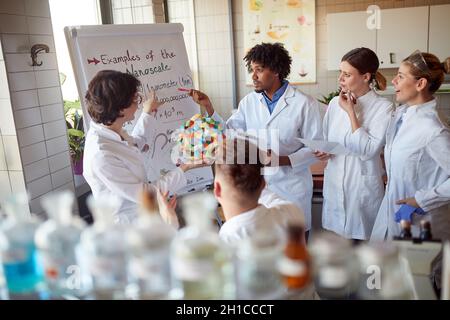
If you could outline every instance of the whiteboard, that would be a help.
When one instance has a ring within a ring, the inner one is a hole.
[[[150,149],[145,154],[145,164],[148,181],[154,182],[163,174],[175,168],[170,156],[173,144],[170,140],[171,133],[180,127],[184,122],[200,111],[199,107],[186,92],[179,91],[178,88],[193,88],[193,82],[183,37],[183,25],[178,23],[164,24],[103,25],[87,26],[69,26],[64,29],[84,115],[85,131],[89,128],[90,118],[85,105],[84,98],[89,82],[99,70],[115,70],[135,75],[141,82],[142,86],[141,90],[146,98],[153,88],[159,99],[165,101],[153,117],[147,139]],[[211,168],[206,167],[187,171],[188,187],[182,193],[200,189],[211,183],[213,178]],[[140,107],[135,116],[135,120],[125,125],[125,128],[130,134],[142,111]]]

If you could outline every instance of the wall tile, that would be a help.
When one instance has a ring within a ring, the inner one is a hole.
[[[75,188],[73,182],[69,182],[59,187],[54,189],[53,191],[55,192],[59,192],[68,190],[75,194]],[[75,212],[75,207],[74,210]]]
[[[4,14],[0,14],[0,32],[3,33],[21,34],[25,34],[28,33],[27,21],[25,16],[13,15]]]
[[[37,88],[40,88],[55,87],[60,85],[59,75],[57,71],[58,70],[49,70],[45,71],[37,71],[35,72],[36,80],[36,84]]]
[[[16,134],[16,130],[14,122],[14,118],[12,110],[11,103],[9,99],[0,99],[0,133],[4,135],[14,135]]]
[[[15,111],[14,113],[14,117],[16,125],[16,128],[19,129],[29,127],[40,124],[42,121],[41,119],[40,108],[36,107],[37,108],[32,108],[23,110]]]
[[[20,72],[33,71],[33,67],[31,65],[31,61],[30,54],[22,53],[19,53],[15,54],[5,54],[5,60],[6,68],[8,72]]]
[[[40,107],[42,120],[43,123],[64,119],[64,109],[63,104],[51,104],[53,105],[44,106]]]
[[[67,140],[67,136],[62,136],[57,138],[49,140],[48,140],[44,143],[46,143],[47,152],[48,156],[50,156],[69,150],[68,142]]]
[[[33,181],[27,184],[28,191],[30,192],[31,198],[32,199],[34,199],[51,191],[52,189],[51,179],[50,174],[46,176],[41,178]]]
[[[35,107],[39,105],[38,99],[38,95],[37,90],[26,90],[28,91],[12,92],[11,97],[12,105],[14,110],[18,110],[33,107]]]
[[[50,35],[54,34],[53,33],[51,22],[51,18],[31,17],[27,17],[28,28],[29,34]]]
[[[20,151],[23,165],[27,165],[36,161],[43,159],[47,157],[47,154],[45,142],[41,142],[25,147],[21,148]]]
[[[45,140],[44,138],[44,134],[42,125],[39,125],[35,126],[17,130],[17,136],[19,141],[19,145],[22,147],[28,146]]]
[[[16,73],[8,73],[9,81],[10,91],[19,91],[33,89],[36,87],[34,72],[20,72]]]
[[[26,192],[26,187],[24,179],[24,175],[22,171],[9,171],[9,174],[12,192],[15,193],[22,193]]]
[[[22,170],[22,165],[19,151],[19,147],[16,136],[3,136],[3,142],[6,161],[7,166],[9,171],[10,170]]]
[[[47,140],[61,136],[66,135],[67,133],[66,124],[64,120],[57,120],[59,121],[55,121],[43,124],[44,131],[44,135],[46,139]]]
[[[6,198],[10,195],[11,195],[11,187],[9,178],[8,171],[0,171],[0,200],[2,200]]]
[[[50,172],[49,167],[49,163],[47,159],[43,159],[43,160],[38,161],[24,167],[23,169],[26,183],[28,183],[32,181],[42,177],[49,174]]]
[[[53,184],[53,188],[56,188],[61,186],[74,180],[73,179],[72,167],[68,167],[66,168],[51,174],[52,184]]]
[[[45,196],[45,194],[37,198],[30,200],[29,203],[31,213],[36,215],[41,217],[44,212],[44,208],[43,210],[41,203],[41,199]]]
[[[27,53],[29,54],[31,46],[30,45],[30,40],[28,35],[16,34],[3,34],[2,40],[3,48],[5,53]]]
[[[4,171],[8,170],[7,166],[6,161],[5,151],[4,150],[2,137],[0,135],[0,171]]]
[[[70,166],[71,164],[69,150],[64,152],[56,155],[48,158],[48,159],[50,170],[53,173],[57,171]]]
[[[50,16],[49,0],[25,0],[25,14],[29,16],[45,17],[49,18]]]
[[[44,44],[48,46],[49,46],[49,52],[53,53],[57,50],[55,50],[55,46],[53,36],[41,35],[29,35],[29,40],[30,44],[34,45],[35,44]]]
[[[38,89],[38,96],[40,105],[48,105],[62,102],[61,90],[60,87],[54,87],[52,88]]]
[[[6,0],[4,1],[0,1],[0,13],[13,14],[24,14],[25,12],[24,0],[20,0],[10,1]]]
[[[4,61],[0,61],[0,99],[10,99],[10,95],[8,82],[6,70],[5,66]]]

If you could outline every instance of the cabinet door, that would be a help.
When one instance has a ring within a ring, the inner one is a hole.
[[[408,56],[417,49],[421,51],[427,51],[428,27],[428,18],[429,6],[418,7],[395,9],[386,9],[381,11],[381,28],[377,30],[377,54],[380,61],[380,68],[395,68],[399,66],[402,60]]]
[[[442,61],[450,56],[450,5],[438,5],[430,7],[430,11],[429,48],[429,52],[434,54]]]
[[[364,11],[359,11],[355,12],[339,13],[327,14],[327,27],[328,45],[327,64],[328,70],[339,70],[339,66],[342,56],[352,49],[359,47],[366,47],[375,51],[376,41],[376,33],[375,29],[371,30],[367,28],[367,24],[368,14]]]

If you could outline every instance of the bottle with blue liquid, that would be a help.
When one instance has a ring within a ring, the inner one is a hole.
[[[47,299],[42,266],[35,244],[34,239],[35,232],[39,224],[37,220],[29,214],[28,199],[27,194],[17,194],[12,196],[2,203],[2,209],[6,214],[6,218],[3,220],[0,231],[0,243],[1,261],[5,280],[10,299]]]

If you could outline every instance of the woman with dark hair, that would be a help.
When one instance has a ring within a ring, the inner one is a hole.
[[[439,115],[435,98],[433,96],[443,82],[444,74],[450,72],[450,57],[443,63],[433,54],[416,51],[402,62],[396,75],[392,82],[395,89],[397,101],[404,105],[397,108],[391,120],[387,131],[385,153],[386,164],[388,179],[385,196],[379,211],[370,240],[384,240],[399,235],[401,229],[398,221],[403,220],[412,220],[412,236],[418,236],[419,230],[418,226],[420,218],[430,220],[433,236],[442,240],[450,240],[450,213],[449,209],[450,199],[450,131],[447,123]]]
[[[370,237],[375,219],[384,194],[383,172],[380,154],[385,142],[386,129],[393,109],[392,102],[380,96],[372,88],[376,86],[381,89],[385,89],[386,81],[382,75],[378,72],[379,62],[375,53],[367,48],[356,48],[344,55],[341,61],[340,68],[339,82],[341,91],[339,97],[333,98],[329,104],[323,123],[323,132],[325,140],[338,143],[345,147],[347,154],[333,155],[321,152],[315,152],[318,159],[328,161],[324,174],[322,224],[325,229],[332,231],[348,239],[361,240],[366,240]]]
[[[113,195],[122,200],[122,205],[114,215],[117,223],[131,223],[137,216],[139,197],[143,190],[150,187],[147,181],[142,152],[149,149],[144,136],[130,136],[122,128],[126,122],[133,120],[142,98],[139,92],[140,83],[138,79],[131,75],[117,71],[105,70],[97,73],[90,82],[85,96],[88,112],[92,120],[87,134],[84,153],[84,176],[91,188],[94,198],[100,195]],[[157,181],[156,185],[164,194],[168,191],[175,192],[186,185],[186,180],[184,172],[193,166],[183,164]],[[156,110],[160,104],[154,95],[153,100],[144,102],[142,114],[138,121],[141,128],[148,128],[151,118],[149,114]]]

